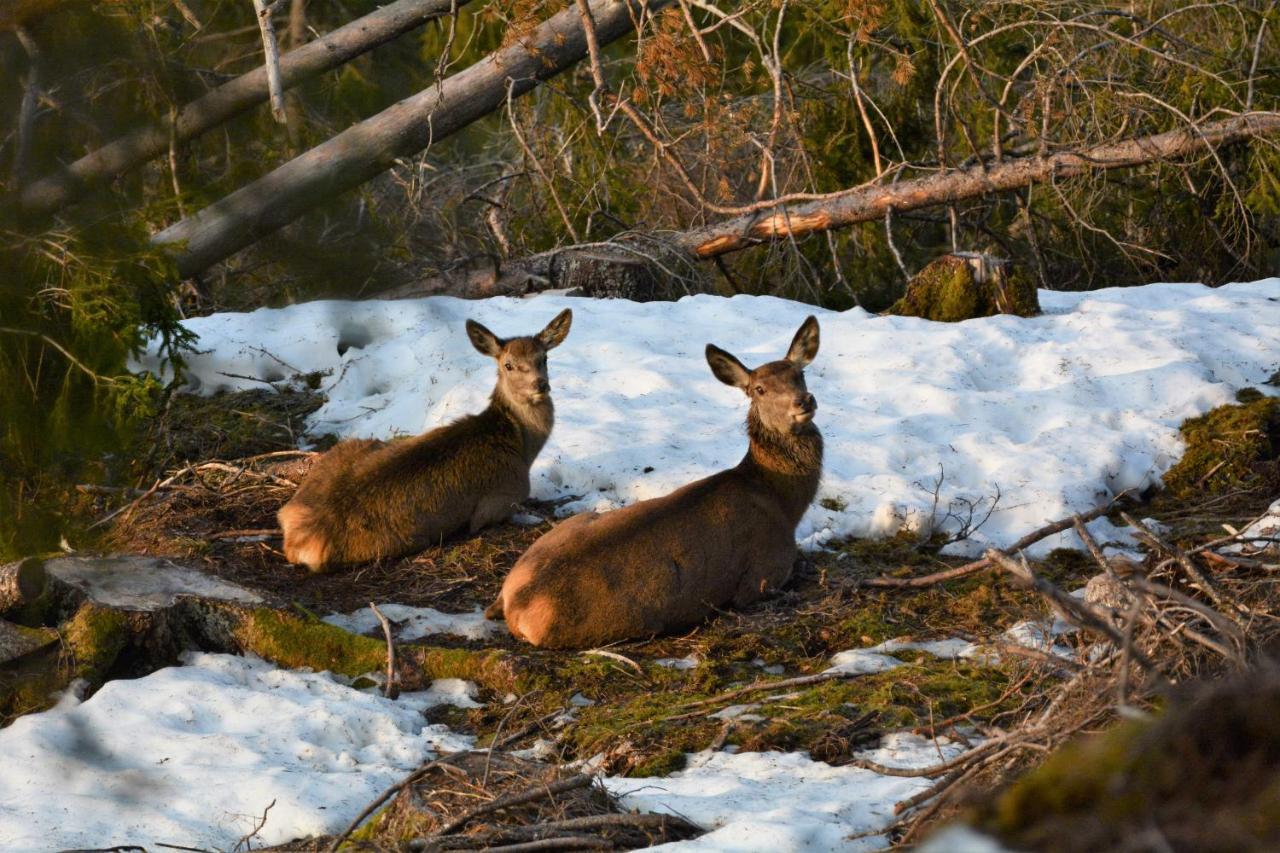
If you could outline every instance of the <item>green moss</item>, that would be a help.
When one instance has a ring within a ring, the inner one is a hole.
[[[243,648],[282,666],[293,668],[307,667],[326,670],[351,677],[383,669],[386,662],[386,646],[384,642],[361,636],[323,622],[305,619],[268,608],[261,608],[250,612],[236,636]]]
[[[672,749],[660,752],[636,764],[628,774],[634,777],[657,777],[666,776],[685,768],[687,761],[686,753],[681,750]]]
[[[63,633],[72,661],[72,677],[85,679],[95,688],[103,683],[120,654],[128,644],[130,635],[128,616],[120,611],[86,602],[64,626]]]
[[[976,281],[972,267],[963,257],[946,255],[930,263],[909,282],[905,295],[888,309],[888,313],[901,316],[912,316],[942,322],[953,322],[998,314],[1012,314],[1020,316],[1034,316],[1040,312],[1035,284],[1016,272],[1005,277],[994,275],[981,282]]]
[[[1280,403],[1280,398],[1264,397],[1253,389],[1245,389],[1241,394],[1242,403],[1218,407],[1199,417],[1187,420],[1180,429],[1186,448],[1181,459],[1163,478],[1167,494],[1178,501],[1244,490],[1280,487]]]
[[[384,670],[386,663],[386,646],[383,641],[359,635],[317,620],[269,608],[260,608],[250,612],[237,630],[236,639],[243,649],[285,667],[321,669],[351,677]],[[499,650],[477,650],[411,645],[397,646],[399,659],[415,668],[423,684],[438,678],[456,678],[473,681],[489,689],[503,692],[524,687],[521,677],[509,655]],[[405,684],[410,690],[420,685]]]

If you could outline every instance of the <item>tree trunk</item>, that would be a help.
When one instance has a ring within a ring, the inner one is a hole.
[[[450,13],[453,0],[398,0],[282,56],[280,63],[282,83],[286,89],[322,72],[335,68],[433,19]],[[24,188],[20,196],[20,208],[31,214],[48,214],[66,205],[86,189],[124,173],[168,151],[171,131],[167,122],[138,128],[72,163],[64,169],[36,181]],[[183,107],[177,114],[174,136],[178,142],[189,140],[268,100],[267,71],[265,65],[230,81]],[[457,6],[465,5],[470,0],[457,0]]]
[[[888,211],[897,213],[961,201],[1056,179],[1183,157],[1226,144],[1280,133],[1280,113],[1252,113],[1230,119],[1202,124],[1195,131],[1181,130],[1098,145],[1078,151],[1065,151],[1042,157],[1026,157],[943,172],[925,178],[871,186],[833,194],[823,199],[782,206],[732,218],[675,236],[677,245],[699,258],[708,259],[759,244],[882,219]]]
[[[172,246],[180,274],[191,276],[294,220],[316,206],[390,168],[397,159],[417,153],[499,108],[510,97],[521,95],[579,61],[588,51],[580,12],[572,6],[551,17],[531,33],[464,70],[350,128],[245,187],[154,236],[154,243]],[[593,0],[592,7],[599,44],[610,43],[633,31],[639,17],[669,5],[675,0]]]

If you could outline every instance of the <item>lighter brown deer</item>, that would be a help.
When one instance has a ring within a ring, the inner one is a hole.
[[[784,585],[796,560],[795,528],[816,493],[822,466],[822,438],[812,419],[818,405],[806,386],[803,370],[817,354],[820,331],[815,317],[809,317],[796,333],[785,358],[749,370],[734,356],[710,344],[705,354],[715,377],[747,394],[749,449],[738,465],[661,497],[608,513],[585,512],[562,523],[536,541],[516,563],[486,616],[504,615],[511,634],[535,645],[553,648],[581,648],[682,630],[700,623],[721,608],[746,606]]]
[[[343,441],[320,458],[293,498],[277,513],[287,559],[316,571],[419,551],[465,529],[473,532],[509,517],[515,505],[529,497],[529,469],[550,435],[554,421],[546,354],[563,341],[569,332],[572,316],[567,308],[536,335],[502,339],[476,321],[468,320],[465,329],[474,348],[497,361],[498,377],[488,408],[415,437],[386,442],[363,439]]]

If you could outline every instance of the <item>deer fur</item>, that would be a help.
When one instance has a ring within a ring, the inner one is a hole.
[[[364,439],[342,441],[319,459],[294,496],[278,513],[287,560],[317,571],[418,551],[464,529],[473,532],[510,516],[513,506],[529,497],[529,469],[552,431],[554,415],[547,370],[547,352],[561,343],[569,332],[572,316],[567,308],[536,335],[502,340],[480,324],[468,319],[465,329],[475,349],[496,359],[499,375],[488,408],[415,437],[386,442]]]
[[[803,368],[813,360],[820,342],[817,319],[809,317],[797,332],[785,359],[748,370],[732,355],[710,344],[705,355],[716,378],[745,392],[751,402],[747,420],[750,448],[738,465],[663,496],[608,513],[584,512],[562,523],[536,541],[513,567],[487,617],[504,615],[511,634],[534,645],[552,648],[582,648],[688,629],[726,606],[742,607],[780,588],[789,577],[796,557],[794,530],[816,493],[822,466],[822,437],[812,421],[817,404],[805,385]]]

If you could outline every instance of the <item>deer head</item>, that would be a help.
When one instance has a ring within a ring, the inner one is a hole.
[[[571,309],[565,309],[536,335],[502,339],[478,322],[468,319],[466,325],[468,337],[478,351],[495,359],[498,366],[498,377],[496,395],[510,402],[525,405],[541,404],[549,400],[550,390],[547,362],[547,352],[561,343],[569,333],[572,317]]]
[[[706,358],[715,376],[724,383],[741,389],[751,401],[751,417],[768,431],[782,433],[799,433],[812,429],[812,421],[818,405],[814,397],[807,389],[803,370],[815,357],[819,347],[819,326],[815,317],[811,316],[806,319],[797,332],[784,359],[766,363],[751,371],[731,354],[711,344],[706,345]]]

